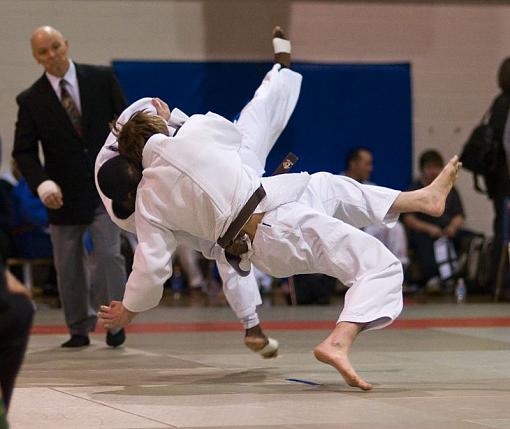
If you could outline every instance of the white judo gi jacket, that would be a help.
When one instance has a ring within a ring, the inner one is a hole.
[[[261,178],[253,168],[242,162],[239,152],[242,137],[237,126],[217,114],[195,115],[187,120],[174,137],[157,134],[148,139],[143,151],[143,177],[137,189],[135,221],[140,243],[135,253],[133,270],[127,283],[123,303],[128,310],[137,312],[146,310],[158,304],[161,298],[164,280],[171,274],[171,257],[179,242],[195,240],[202,246],[201,251],[207,257],[225,261],[223,250],[216,242],[224,233],[254,191],[262,184],[267,193],[254,212],[266,213],[254,237],[252,259],[258,268],[269,274],[281,277],[299,273],[319,272],[334,276],[350,287],[339,321],[363,323],[366,330],[384,327],[397,317],[402,307],[402,267],[398,260],[377,240],[354,227],[370,223],[393,225],[398,217],[389,211],[399,192],[385,188],[362,185],[346,178],[324,173],[300,173]]]
[[[244,289],[242,284],[252,276],[242,278],[226,263],[223,251],[216,243],[253,193],[262,182],[267,194],[255,211],[266,213],[254,237],[251,259],[259,269],[276,276],[321,272],[338,278],[349,287],[339,320],[365,324],[363,329],[373,329],[385,326],[397,317],[402,308],[402,267],[398,260],[380,242],[356,228],[372,224],[391,225],[399,218],[389,211],[399,192],[385,188],[362,185],[346,178],[325,173],[307,174],[288,174],[261,179],[267,155],[293,111],[299,92],[301,77],[293,71],[275,66],[266,76],[251,102],[242,111],[238,122],[234,124],[215,114],[197,115],[188,118],[175,136],[155,135],[148,140],[143,152],[143,178],[138,188],[135,217],[136,229],[140,242],[136,252],[133,271],[128,281],[123,303],[128,310],[139,312],[157,305],[161,297],[164,282],[171,274],[171,257],[178,243],[185,243],[220,262],[219,267],[229,267],[231,275],[227,285],[231,284],[238,295]]]
[[[223,289],[228,302],[234,312],[239,319],[250,317],[256,314],[256,306],[262,303],[256,280],[253,274],[243,278],[238,275],[228,262],[218,261],[218,268],[223,284]],[[125,219],[118,218],[113,211],[111,200],[105,196],[97,183],[97,174],[102,165],[111,158],[118,155],[116,136],[111,132],[96,159],[95,169],[96,187],[103,203],[111,219],[121,228],[136,235],[135,218],[134,214]],[[152,98],[147,97],[136,101],[127,108],[117,119],[117,124],[124,124],[136,112],[142,110],[155,115],[156,111],[152,103]],[[180,243],[203,253],[208,253],[211,246],[210,242],[199,239],[188,234],[178,232],[174,235]],[[188,119],[187,115],[175,107],[171,115],[171,120],[168,126],[169,134],[173,136],[176,130]]]
[[[139,188],[146,190],[139,207],[146,214],[154,209],[154,213],[145,221],[139,215],[135,227],[135,214],[127,219],[118,219],[113,212],[111,202],[97,185],[97,171],[107,160],[118,154],[110,148],[117,146],[115,135],[111,133],[96,160],[96,184],[100,196],[112,220],[122,228],[137,234],[140,242],[157,242],[154,248],[149,245],[138,246],[138,257],[135,256],[135,273],[127,285],[124,304],[132,311],[140,311],[157,305],[162,292],[162,284],[171,274],[170,258],[177,242],[198,250],[207,257],[216,259],[223,282],[223,289],[230,305],[239,318],[250,316],[261,302],[260,294],[253,273],[246,277],[240,277],[223,257],[223,250],[214,243],[240,209],[243,198],[238,192],[248,198],[261,181],[267,155],[291,116],[300,93],[301,75],[288,69],[280,70],[280,65],[275,65],[267,74],[254,97],[243,110],[235,125],[215,114],[197,115],[188,122],[188,117],[176,108],[172,110],[169,125],[169,133],[172,137],[176,129],[187,123],[165,148],[161,141],[169,138],[163,135],[152,136],[144,154],[144,165],[149,162],[148,157],[155,161],[154,168],[164,169],[165,164],[170,170],[158,179],[155,170],[147,169]],[[298,179],[278,178],[279,186],[265,186],[270,198],[266,198],[258,209],[266,210],[268,201],[279,202],[297,198],[308,179],[306,173]],[[135,102],[125,110],[117,120],[119,124],[125,123],[135,111],[143,110],[156,114],[149,97]],[[223,162],[228,158],[246,164],[229,175],[237,180],[234,184],[223,179]],[[203,148],[208,148],[200,157],[201,162],[207,161],[203,172],[193,180],[198,164],[191,159]],[[201,189],[212,190],[208,187],[216,180],[221,180],[220,190],[227,195],[216,195],[214,188],[210,197]],[[191,223],[187,220],[202,206],[206,209]],[[194,236],[185,230],[185,226],[200,234]],[[160,247],[168,241],[170,245],[165,253]],[[150,289],[147,299],[143,298],[145,288]],[[152,193],[146,189],[153,185],[157,187]],[[290,181],[295,189],[293,196],[290,191]],[[185,143],[192,145],[193,149],[183,147]],[[185,159],[176,159],[177,152]],[[160,240],[155,238],[160,233]],[[194,198],[197,191],[198,199]]]
[[[292,201],[296,201],[304,191],[310,178],[307,173],[287,174],[269,178],[262,178],[248,166],[242,163],[239,153],[242,137],[237,127],[231,122],[216,114],[210,112],[205,115],[194,115],[185,122],[174,138],[159,134],[152,136],[147,142],[143,151],[143,177],[137,191],[135,220],[139,243],[135,256],[133,270],[127,284],[123,303],[127,309],[138,312],[146,310],[158,304],[161,298],[163,283],[171,274],[171,257],[183,235],[190,235],[202,241],[201,252],[207,257],[224,261],[223,250],[215,243],[224,233],[249,198],[262,182],[267,194],[255,212],[265,212]]]

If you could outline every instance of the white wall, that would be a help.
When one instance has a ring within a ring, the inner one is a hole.
[[[0,133],[4,141],[4,167],[11,148],[16,114],[15,95],[30,85],[41,74],[41,70],[31,57],[29,39],[32,30],[38,25],[49,24],[61,30],[69,41],[71,57],[81,62],[108,64],[112,59],[237,60],[257,60],[270,58],[269,36],[272,26],[278,23],[285,27],[293,41],[294,56],[297,60],[323,62],[408,62],[412,64],[414,112],[414,157],[426,148],[437,148],[447,157],[459,151],[468,134],[497,92],[496,71],[501,59],[510,54],[510,6],[504,2],[448,1],[386,1],[198,0],[194,1],[158,0],[0,0],[0,26],[3,36],[0,40]],[[468,225],[490,233],[491,207],[486,198],[473,193],[470,175],[463,173],[458,181],[468,212]]]

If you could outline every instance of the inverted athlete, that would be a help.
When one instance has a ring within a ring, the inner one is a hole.
[[[133,211],[139,243],[132,272],[128,280],[123,301],[101,307],[99,317],[106,328],[123,327],[139,313],[157,305],[161,298],[164,282],[171,274],[171,257],[179,243],[193,243],[207,257],[232,266],[240,276],[250,273],[251,264],[274,277],[287,277],[295,274],[320,273],[335,277],[348,287],[344,307],[332,333],[314,349],[315,358],[336,368],[349,385],[368,391],[373,387],[355,372],[349,360],[349,350],[360,331],[387,327],[402,310],[402,267],[398,259],[376,239],[357,229],[372,224],[393,226],[402,212],[422,212],[438,217],[444,210],[446,197],[452,188],[461,165],[455,155],[434,182],[419,191],[407,192],[361,184],[349,178],[323,172],[310,175],[305,172],[262,177],[267,155],[285,126],[297,101],[301,76],[290,69],[290,53],[285,51],[287,61],[279,62],[268,72],[253,98],[242,111],[236,124],[212,112],[203,115],[181,116],[175,123],[167,106],[159,100],[154,101],[157,116],[138,110],[116,133],[119,153],[136,174],[131,175],[133,181],[114,197],[128,213]],[[104,188],[116,188],[114,182],[104,184]],[[175,135],[168,125],[179,129]]]

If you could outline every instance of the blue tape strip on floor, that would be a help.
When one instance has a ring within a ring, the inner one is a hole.
[[[309,385],[317,386],[321,386],[319,385],[321,384],[310,381],[299,379],[290,378],[285,380],[287,381],[301,383]]]

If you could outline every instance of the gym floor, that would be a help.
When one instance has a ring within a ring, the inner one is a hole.
[[[163,305],[140,316],[130,328],[125,345],[115,350],[104,344],[104,332],[92,334],[92,346],[79,350],[62,349],[59,344],[68,338],[61,309],[41,308],[36,314],[35,324],[25,362],[17,382],[9,417],[12,429],[47,428],[208,428],[397,429],[510,428],[510,308],[508,304],[472,303],[413,303],[407,305],[398,321],[388,329],[361,334],[350,358],[360,375],[375,386],[372,392],[364,392],[348,387],[334,369],[315,360],[310,350],[328,334],[337,319],[340,304],[316,307],[262,306],[259,312],[266,332],[280,341],[280,355],[275,359],[264,360],[242,344],[243,331],[227,307],[170,307]]]

